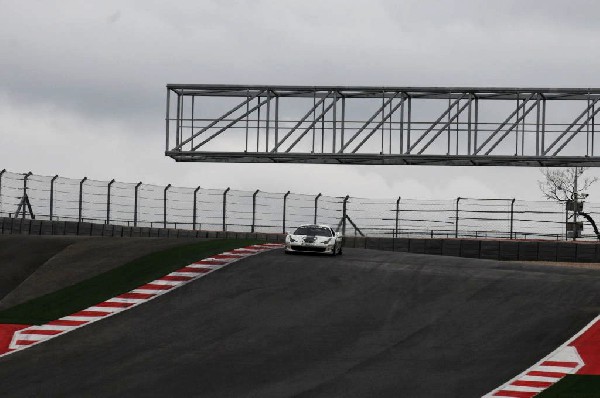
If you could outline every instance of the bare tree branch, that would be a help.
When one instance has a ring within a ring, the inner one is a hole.
[[[574,167],[565,169],[554,169],[546,168],[541,170],[544,179],[538,181],[538,185],[545,198],[562,203],[575,199],[575,179],[578,179],[577,198],[583,198],[585,190],[589,189],[591,185],[598,181],[597,177],[580,179],[588,168],[580,167]]]

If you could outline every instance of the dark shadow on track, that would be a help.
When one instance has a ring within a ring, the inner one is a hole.
[[[352,249],[345,249],[343,256],[285,255],[279,250],[246,259],[144,305],[0,360],[0,389],[3,397],[44,395],[75,396],[330,397],[479,397],[527,368],[579,330],[600,311],[600,272],[591,270],[502,263],[493,261]]]
[[[0,301],[12,291],[44,263],[71,244],[77,241],[77,237],[53,237],[42,239],[24,237],[20,236],[0,236],[0,272],[2,276],[0,279]]]
[[[159,238],[126,238],[63,236],[13,236],[0,236],[0,301],[0,309],[5,309],[45,294],[53,292],[109,270],[150,253],[199,241],[195,239]]]

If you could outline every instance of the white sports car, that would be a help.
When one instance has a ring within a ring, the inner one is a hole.
[[[335,231],[330,227],[326,225],[301,225],[292,233],[288,232],[285,241],[285,254],[296,252],[315,252],[328,253],[334,256],[337,254],[342,254],[342,237],[340,233]]]

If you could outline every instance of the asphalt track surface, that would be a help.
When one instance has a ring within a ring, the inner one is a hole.
[[[341,257],[295,255],[286,257],[280,249],[245,259],[141,306],[31,348],[0,359],[0,389],[3,397],[43,396],[152,397],[177,396],[236,397],[479,397],[526,369],[569,338],[600,312],[600,273],[594,270],[501,263],[493,261],[352,249],[347,249]]]

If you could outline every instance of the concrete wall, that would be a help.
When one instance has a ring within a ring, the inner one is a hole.
[[[379,238],[357,237],[345,237],[345,247],[374,249],[427,254],[443,255],[461,257],[516,261],[547,261],[570,262],[600,262],[600,244],[592,242],[550,241],[487,240],[465,239],[447,239]]]
[[[271,242],[283,242],[285,234],[232,232],[172,229],[141,227],[133,227],[105,224],[95,224],[83,222],[36,220],[17,218],[2,218],[0,220],[0,234],[46,235],[67,235],[90,236],[127,237],[159,237],[182,238],[216,238],[255,239]]]

